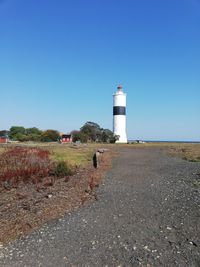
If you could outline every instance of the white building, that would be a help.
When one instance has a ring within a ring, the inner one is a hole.
[[[123,86],[118,86],[117,89],[116,93],[113,96],[113,132],[117,137],[118,135],[118,140],[115,142],[118,143],[127,143],[126,126],[126,94],[123,92],[122,87]]]

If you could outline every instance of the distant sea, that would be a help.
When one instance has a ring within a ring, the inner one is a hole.
[[[191,143],[198,144],[200,143],[200,141],[173,141],[159,140],[141,140],[139,141],[143,141],[147,143],[189,143],[193,144]],[[133,142],[139,139],[134,140],[130,139],[132,140],[128,140],[128,142]]]

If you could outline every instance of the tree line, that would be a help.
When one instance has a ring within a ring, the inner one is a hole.
[[[74,142],[79,141],[83,142],[81,143],[92,142],[101,142],[114,143],[117,139],[118,137],[114,135],[112,131],[108,129],[101,128],[97,123],[93,122],[86,122],[80,129],[79,131],[75,130],[71,132],[73,139]]]
[[[8,136],[10,140],[23,142],[27,141],[42,142],[48,142],[57,141],[59,142],[61,137],[59,132],[56,130],[50,129],[43,131],[35,127],[30,128],[26,128],[22,126],[13,126],[8,130],[9,131],[5,130],[0,131],[0,136]],[[101,142],[114,143],[117,139],[117,138],[113,133],[111,130],[102,128],[96,123],[94,122],[87,122],[79,129],[81,130],[75,130],[71,131],[72,138],[73,142],[79,141],[83,143],[92,142]]]
[[[0,136],[8,136],[10,140],[23,142],[27,141],[46,142],[57,141],[60,136],[59,132],[56,130],[51,130],[51,129],[43,131],[35,127],[30,128],[26,128],[22,126],[12,126],[9,131],[3,130],[4,131],[0,131]]]

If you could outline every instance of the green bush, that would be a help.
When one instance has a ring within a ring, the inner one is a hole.
[[[43,132],[42,131],[41,137],[41,141],[44,142],[54,142],[59,140],[60,136],[59,132],[58,131],[49,129],[50,130],[47,130]]]
[[[189,162],[199,162],[199,160],[197,159],[190,159]]]
[[[55,169],[54,173],[57,177],[61,177],[68,176],[72,175],[73,173],[72,169],[67,162],[63,161],[59,161],[56,166]]]

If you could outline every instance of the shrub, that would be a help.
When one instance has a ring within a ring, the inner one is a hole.
[[[48,142],[57,141],[59,140],[60,136],[59,132],[55,130],[49,130],[51,129],[44,131],[41,136],[41,141],[44,142]]]
[[[196,159],[190,159],[189,162],[198,162],[200,160]]]
[[[71,132],[72,136],[72,141],[75,142],[80,141],[82,143],[87,143],[88,139],[88,136],[85,134],[79,131],[73,131]]]
[[[59,161],[56,166],[55,169],[54,173],[57,177],[61,177],[68,176],[72,175],[73,173],[72,169],[67,162],[63,161]]]
[[[15,147],[13,148],[8,148],[5,152],[0,155],[0,182],[5,182],[12,186],[17,186],[20,181],[36,183],[40,182],[43,177],[47,177],[50,173],[53,167],[53,162],[49,159],[50,151],[39,148],[31,148]]]

